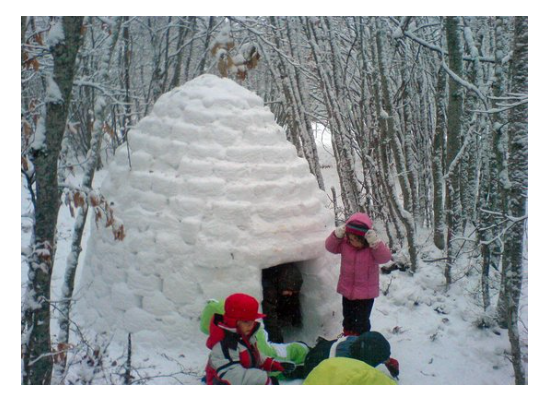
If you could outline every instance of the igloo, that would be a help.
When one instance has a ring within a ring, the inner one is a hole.
[[[325,252],[324,241],[333,228],[333,215],[326,206],[327,196],[319,189],[306,161],[299,157],[261,98],[230,80],[210,75],[203,75],[161,96],[150,113],[129,134],[130,151],[118,151],[100,190],[114,206],[116,216],[122,220],[126,234],[123,241],[114,240],[111,231],[102,225],[92,226],[84,262],[77,310],[86,325],[97,332],[105,332],[124,340],[129,332],[138,344],[151,344],[155,347],[176,348],[191,341],[199,332],[199,316],[208,299],[222,299],[235,292],[249,293],[262,301],[261,269],[284,263],[298,263],[304,279],[301,298],[304,327],[298,336],[307,341],[340,328],[340,300],[335,290],[338,273],[336,257]]]

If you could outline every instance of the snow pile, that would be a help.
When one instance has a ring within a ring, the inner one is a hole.
[[[306,161],[297,157],[296,151],[259,97],[230,80],[205,74],[161,97],[148,117],[144,118],[130,134],[130,169],[127,164],[127,151],[119,152],[100,190],[114,206],[116,216],[122,219],[126,232],[125,241],[114,241],[110,229],[93,226],[86,253],[80,290],[82,297],[76,309],[93,330],[114,335],[123,342],[130,331],[135,344],[167,348],[200,349],[204,341],[198,330],[198,316],[209,298],[221,299],[234,292],[248,293],[261,300],[261,269],[287,262],[300,263],[304,279],[302,294],[304,328],[296,338],[311,341],[318,335],[335,334],[340,328],[340,300],[334,292],[338,274],[337,258],[325,252],[324,241],[333,228],[333,215],[325,206],[327,199],[310,172]]]

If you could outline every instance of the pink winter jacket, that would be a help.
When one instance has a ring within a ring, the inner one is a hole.
[[[357,249],[350,244],[346,235],[340,240],[333,231],[325,241],[325,246],[328,251],[334,254],[341,254],[341,266],[339,279],[337,288],[337,292],[350,300],[370,299],[375,298],[379,295],[379,265],[388,262],[391,258],[391,253],[387,246],[381,240],[375,248],[369,248]],[[372,222],[368,215],[361,213],[354,213],[346,222],[347,224],[353,222],[372,228]]]

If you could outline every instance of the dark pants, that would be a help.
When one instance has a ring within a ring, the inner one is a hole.
[[[370,316],[374,302],[374,299],[350,300],[343,297],[343,326],[344,330],[360,334],[371,330]]]

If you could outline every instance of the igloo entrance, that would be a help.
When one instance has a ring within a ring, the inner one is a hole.
[[[301,268],[303,263],[290,262],[267,268],[262,269],[262,292],[263,298],[262,305],[262,309],[266,316],[263,321],[270,341],[278,343],[284,342],[284,332],[286,328],[294,327],[292,328],[302,328],[302,317],[301,298],[303,279]]]

